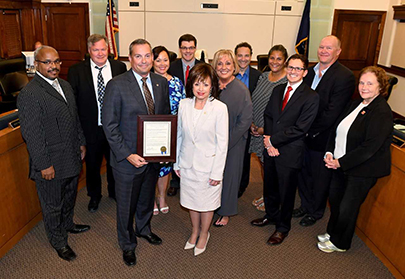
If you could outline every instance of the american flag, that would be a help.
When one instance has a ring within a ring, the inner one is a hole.
[[[105,28],[106,34],[108,41],[108,45],[109,53],[110,53],[114,54],[114,58],[117,59],[118,58],[117,45],[116,47],[115,35],[119,30],[117,14],[113,0],[108,0],[107,4],[106,19]]]

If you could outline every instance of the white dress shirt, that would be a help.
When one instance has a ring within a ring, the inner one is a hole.
[[[101,115],[100,104],[98,100],[98,78],[99,70],[95,68],[97,67],[102,68],[101,72],[103,77],[104,83],[104,87],[112,78],[112,72],[111,68],[110,63],[107,58],[106,63],[102,66],[100,66],[96,65],[90,58],[90,63],[92,76],[95,93],[98,109],[98,125],[102,127],[101,119]]]
[[[52,80],[47,78],[44,76],[38,71],[36,71],[37,74],[46,81],[53,87],[55,86],[53,84],[55,80],[57,81],[58,89],[60,90],[57,90],[59,94],[63,97],[66,102],[67,102],[67,100],[63,91],[59,83],[56,79]]]
[[[146,105],[147,108],[148,106],[145,97],[145,95],[143,91],[143,85],[142,76],[137,73],[133,70],[132,71],[136,79],[141,90],[142,95]],[[154,101],[155,101],[154,97],[153,88],[150,76],[150,72],[147,77],[146,84],[147,85],[150,92],[152,96],[153,100]]]

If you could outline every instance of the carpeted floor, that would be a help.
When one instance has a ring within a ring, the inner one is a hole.
[[[132,278],[346,278],[393,278],[390,272],[357,236],[354,237],[352,249],[345,253],[324,254],[316,248],[316,235],[325,232],[326,225],[329,213],[312,227],[305,228],[298,225],[299,219],[293,219],[292,230],[283,244],[277,247],[266,246],[267,239],[274,230],[274,226],[259,228],[250,226],[250,220],[263,216],[250,203],[262,193],[262,183],[259,163],[256,158],[252,162],[251,182],[245,194],[239,201],[239,215],[232,217],[228,226],[221,228],[212,227],[210,240],[206,252],[195,258],[191,249],[186,252],[183,248],[190,233],[190,224],[187,211],[179,206],[179,197],[167,197],[171,212],[166,215],[160,214],[152,219],[152,230],[164,240],[162,246],[153,246],[141,238],[136,250],[137,266],[127,267],[122,260],[122,253],[117,244],[115,213],[115,201],[104,197],[96,214],[87,212],[88,199],[85,188],[78,193],[74,222],[91,225],[91,230],[81,235],[70,235],[69,240],[70,245],[78,255],[75,261],[67,262],[60,259],[47,241],[42,221],[0,260],[0,278]]]

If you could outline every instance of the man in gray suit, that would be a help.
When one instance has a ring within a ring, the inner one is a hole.
[[[75,259],[76,255],[67,242],[68,237],[67,233],[80,233],[91,229],[86,225],[73,224],[73,214],[77,190],[78,177],[82,167],[82,161],[86,152],[84,135],[79,120],[73,91],[68,82],[58,78],[61,63],[58,53],[54,48],[47,46],[42,46],[34,52],[35,65],[37,71],[35,76],[19,94],[17,104],[21,126],[21,133],[27,145],[30,163],[30,178],[35,181],[42,210],[46,233],[51,244],[61,258],[68,261]]]
[[[138,39],[129,44],[129,60],[131,64],[131,69],[125,73],[114,78],[107,84],[102,116],[102,125],[111,149],[111,164],[116,184],[117,216],[117,231],[119,244],[123,252],[123,260],[129,266],[136,265],[135,249],[137,245],[137,237],[145,238],[149,243],[156,245],[161,244],[162,240],[151,231],[150,221],[152,217],[156,184],[160,167],[159,163],[149,163],[137,153],[137,116],[152,114],[170,114],[170,108],[168,84],[166,79],[156,74],[150,72],[153,61],[153,56],[150,45],[146,40]],[[134,231],[134,216],[136,223]]]

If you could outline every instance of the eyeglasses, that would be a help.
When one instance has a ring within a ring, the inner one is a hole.
[[[45,61],[37,60],[34,61],[39,62],[47,66],[51,65],[52,64],[57,65],[61,65],[62,63],[63,62],[58,59],[54,61],[48,61],[50,60]]]
[[[186,51],[188,50],[191,51],[196,49],[196,47],[192,47],[194,46],[190,47],[180,47],[181,50]]]
[[[294,70],[298,72],[304,71],[305,69],[306,68],[299,67],[287,66],[287,70],[289,71],[293,71]]]

